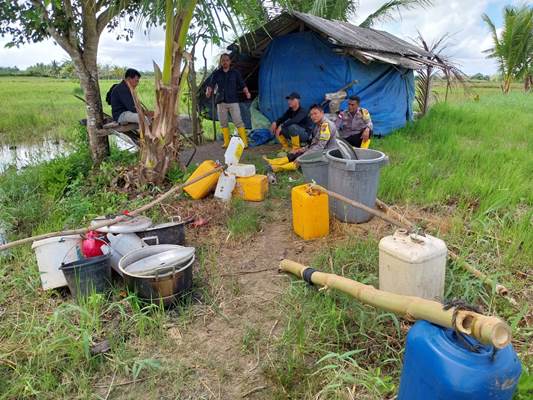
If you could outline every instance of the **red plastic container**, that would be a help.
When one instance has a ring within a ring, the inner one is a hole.
[[[82,252],[85,258],[89,258],[93,257],[102,256],[103,254],[101,247],[106,243],[100,237],[98,232],[93,231],[89,231],[86,236],[82,243]]]

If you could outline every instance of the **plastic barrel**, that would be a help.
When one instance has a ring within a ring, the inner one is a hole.
[[[105,256],[94,257],[80,260],[65,264],[60,267],[63,272],[72,295],[76,298],[81,297],[85,297],[94,292],[99,293],[104,293],[108,288],[110,284],[111,278],[110,255],[103,255]]]
[[[354,149],[358,159],[354,160],[348,159],[343,159],[339,150],[335,149],[326,152],[326,157],[329,161],[328,166],[328,189],[333,192],[337,193],[374,209],[376,200],[379,180],[380,170],[383,165],[388,164],[388,157],[383,153],[377,150],[363,149]],[[361,223],[369,221],[372,217],[372,215],[364,211],[346,204],[336,199],[330,198],[330,209],[335,217],[341,221],[351,223]]]
[[[302,155],[297,160],[297,161],[301,168],[306,182],[316,182],[317,184],[326,188],[328,187],[328,160],[323,153],[319,152],[313,152]]]
[[[511,344],[495,353],[493,347],[480,344],[475,339],[465,336],[459,337],[455,331],[437,326],[426,321],[418,321],[410,330],[408,334],[399,391],[398,400],[511,400],[521,373],[521,364]]]

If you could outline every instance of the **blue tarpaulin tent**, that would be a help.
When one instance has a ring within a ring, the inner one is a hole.
[[[374,134],[385,135],[397,128],[404,126],[413,116],[414,84],[414,71],[429,64],[436,65],[433,55],[384,31],[359,27],[345,22],[328,20],[304,13],[293,12],[280,14],[255,31],[244,34],[228,47],[233,67],[240,71],[254,97],[259,95],[259,110],[271,120],[278,118],[288,108],[285,98],[292,90],[300,93],[304,107],[323,102],[325,94],[335,92],[354,80],[359,81],[347,90],[348,95],[358,95],[362,101],[362,106],[368,109],[374,122]],[[200,87],[200,107],[209,118],[213,118],[211,99],[203,97],[208,76]],[[250,129],[246,102],[242,99],[241,108],[246,125]]]
[[[321,103],[324,99],[324,94],[337,91],[343,86],[355,79],[359,82],[347,90],[348,95],[358,95],[362,100],[362,106],[368,109],[374,122],[374,132],[379,135],[384,135],[397,128],[404,126],[406,122],[412,118],[412,104],[414,97],[414,79],[412,70],[383,63],[373,63],[366,65],[351,57],[334,52],[332,45],[312,31],[294,33],[274,38],[261,59],[259,73],[259,108],[271,121],[283,114],[287,107],[286,96],[294,90],[302,96],[302,105],[307,108],[315,103]]]

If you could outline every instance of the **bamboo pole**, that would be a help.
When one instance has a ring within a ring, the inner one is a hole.
[[[332,197],[344,202],[354,207],[361,209],[390,223],[401,228],[412,230],[416,227],[416,225],[403,216],[393,210],[385,203],[378,199],[376,199],[376,205],[386,212],[379,211],[365,205],[347,198],[334,192],[332,192],[316,184],[310,184],[310,188],[313,190],[317,190],[327,194]],[[462,267],[491,288],[495,290],[497,294],[505,297],[509,295],[509,290],[504,286],[497,283],[486,274],[477,269],[462,258],[453,251],[448,248],[448,253],[453,260]]]
[[[464,334],[471,335],[484,344],[490,344],[499,349],[503,348],[511,342],[512,333],[510,327],[503,321],[496,317],[482,315],[471,311],[452,308],[444,311],[442,303],[417,297],[400,295],[379,290],[371,286],[338,275],[316,271],[311,274],[310,280],[314,284],[319,285],[326,289],[336,289],[345,293],[364,303],[386,311],[392,312],[408,319],[422,319],[447,328],[453,328]],[[291,273],[300,278],[304,278],[304,273],[309,267],[284,258],[280,264],[280,271]]]
[[[173,186],[172,188],[152,201],[137,209],[128,213],[127,215],[120,215],[112,219],[93,224],[88,227],[44,234],[18,240],[1,245],[0,246],[0,252],[16,246],[40,240],[58,236],[74,235],[86,233],[91,230],[96,230],[103,227],[113,225],[124,221],[133,216],[136,216],[146,211],[156,205],[162,202],[180,190],[224,169],[223,165],[218,167],[187,182]]]

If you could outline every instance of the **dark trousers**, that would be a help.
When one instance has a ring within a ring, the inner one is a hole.
[[[301,126],[296,124],[293,124],[288,126],[282,125],[281,134],[290,141],[290,138],[294,136],[299,136],[300,140],[300,142],[306,142],[310,141],[310,135],[305,128]]]
[[[357,148],[359,148],[361,147],[362,139],[362,134],[364,130],[364,128],[359,134],[355,134],[345,138],[343,139],[345,140],[353,146]],[[369,138],[372,137],[372,131],[370,131]]]

